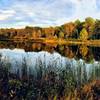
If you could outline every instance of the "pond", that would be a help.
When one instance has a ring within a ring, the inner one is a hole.
[[[64,45],[37,43],[33,43],[21,42],[23,43],[17,42],[5,42],[1,41],[0,44],[0,66],[1,66],[0,70],[2,70],[4,67],[9,74],[10,75],[6,74],[11,78],[7,80],[18,79],[27,81],[26,80],[30,83],[30,79],[32,80],[33,84],[38,81],[42,84],[46,84],[41,87],[40,86],[40,85],[37,86],[40,91],[38,92],[34,92],[35,94],[35,96],[32,95],[36,100],[40,92],[44,99],[45,100],[47,96],[44,96],[44,94],[47,95],[54,94],[54,95],[58,94],[61,95],[65,90],[67,95],[69,91],[74,91],[74,89],[82,86],[92,81],[100,79],[100,47],[96,46],[92,47],[94,46],[76,45]],[[63,86],[62,88],[63,88],[62,93],[57,93],[58,89],[60,91],[62,91],[57,88]],[[45,90],[45,89],[49,92],[47,93],[42,94],[43,91],[45,92]],[[41,90],[41,89],[44,86],[44,88],[45,88],[44,90]],[[1,75],[0,75],[1,78],[3,76]],[[48,87],[49,85],[51,88]],[[64,92],[63,96],[65,94]],[[49,80],[49,84],[48,82]],[[57,83],[57,87],[56,85]]]

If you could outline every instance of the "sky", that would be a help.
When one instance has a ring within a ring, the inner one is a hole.
[[[100,0],[0,0],[0,28],[21,28],[27,26],[38,26],[42,27],[53,26],[61,25],[68,22],[73,21],[77,19],[83,20],[87,17],[92,17],[96,19],[99,19],[100,17]]]

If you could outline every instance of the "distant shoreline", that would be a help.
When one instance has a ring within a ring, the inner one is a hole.
[[[91,45],[96,46],[100,46],[100,40],[75,40],[71,39],[67,40],[63,39],[53,39],[43,38],[29,39],[22,39],[18,38],[16,39],[5,39],[7,40],[0,39],[0,41],[3,41],[8,42],[6,41],[15,42],[29,42],[33,43],[31,42],[36,43],[34,42],[39,43],[52,44],[66,45],[84,45],[89,46],[89,45],[93,46]]]

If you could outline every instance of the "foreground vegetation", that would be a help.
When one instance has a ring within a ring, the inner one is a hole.
[[[37,74],[32,73],[28,72],[27,71],[28,66],[27,65],[25,61],[25,59],[21,68],[21,66],[20,65],[20,69],[22,69],[21,76],[18,69],[16,73],[11,73],[10,70],[12,68],[9,62],[8,64],[7,64],[0,62],[0,99],[5,100],[99,100],[100,96],[100,63],[97,65],[93,64],[93,66],[91,66],[91,69],[89,75],[87,74],[86,67],[85,63],[81,64],[81,62],[78,63],[78,65],[73,65],[74,67],[71,68],[72,65],[66,63],[66,67],[63,67],[63,66],[59,69],[56,68],[56,65],[54,66],[49,65],[48,67],[40,61],[38,63],[40,64],[36,66],[37,70]],[[32,68],[30,71],[32,72]],[[75,66],[76,66],[76,70],[75,67]],[[57,69],[54,69],[55,68]]]
[[[53,72],[50,72],[44,76],[40,78],[36,79],[33,78],[33,76],[31,76],[28,78],[25,76],[24,76],[21,78],[20,78],[15,74],[8,73],[6,69],[0,69],[0,99],[5,100],[99,100],[100,96],[100,80],[92,80],[91,82],[84,84],[80,86],[76,86],[71,76],[70,75],[68,79],[67,73],[68,72],[64,71],[60,74],[64,76],[61,76],[58,80],[57,78],[57,74]]]

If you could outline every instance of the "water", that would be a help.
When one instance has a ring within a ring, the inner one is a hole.
[[[6,42],[1,42],[0,47],[0,63],[2,67],[8,68],[8,69],[11,73],[18,74],[21,78],[23,74],[23,69],[24,71],[24,73],[28,75],[27,76],[33,75],[35,79],[36,78],[41,77],[48,73],[52,71],[56,73],[57,73],[58,77],[60,75],[61,71],[66,70],[67,70],[69,75],[71,71],[71,73],[72,75],[76,81],[76,82],[80,81],[82,84],[83,80],[85,82],[89,82],[87,81],[92,80],[99,79],[100,77],[99,70],[100,72],[100,47],[89,47],[82,45],[76,45],[72,46],[64,45],[49,44],[35,43],[30,43]],[[25,68],[26,70],[24,70]],[[41,72],[42,70],[42,74]]]

